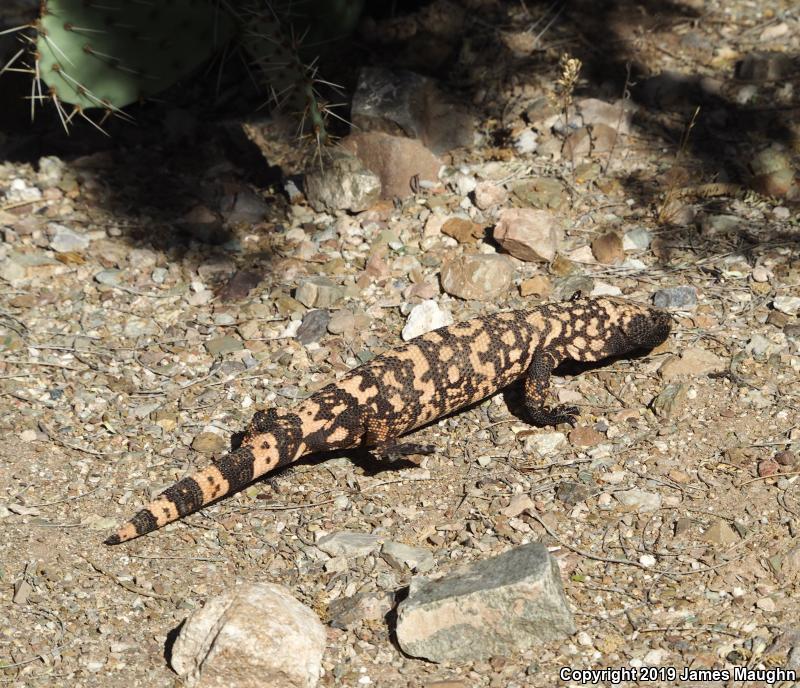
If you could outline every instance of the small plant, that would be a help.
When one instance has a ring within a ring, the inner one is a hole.
[[[582,64],[581,60],[577,58],[572,57],[567,53],[562,54],[559,62],[559,66],[561,73],[556,82],[557,92],[561,104],[565,127],[569,120],[569,108],[572,104],[574,90],[577,84]]]
[[[676,193],[678,182],[678,175],[672,175],[672,177],[657,216],[657,222],[661,224],[669,221],[676,209],[673,202],[676,197]],[[701,108],[697,106],[682,136],[676,155],[673,167],[677,167],[682,160],[686,152],[691,133],[696,123]]]

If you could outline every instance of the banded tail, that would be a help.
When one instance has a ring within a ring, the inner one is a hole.
[[[106,545],[115,545],[146,534],[239,490],[251,482],[277,467],[291,463],[308,452],[308,448],[302,437],[299,416],[291,413],[281,414],[273,410],[266,413],[257,413],[250,431],[239,448],[221,457],[210,465],[172,485],[139,512],[105,541]]]

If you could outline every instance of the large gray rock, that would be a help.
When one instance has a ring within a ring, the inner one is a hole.
[[[322,165],[317,165],[306,173],[305,190],[308,203],[318,212],[326,211],[345,210],[353,212],[361,212],[373,205],[381,196],[381,182],[377,175],[371,171],[355,156],[340,150],[336,150],[323,160]]]
[[[511,550],[501,555],[472,564],[446,577],[432,581],[421,577],[413,577],[408,598],[398,606],[397,638],[402,649],[410,655],[436,661],[471,661],[521,652],[538,642],[556,641],[575,632],[575,625],[564,594],[557,564],[541,543],[532,543]]]
[[[198,688],[314,688],[318,683],[326,640],[325,628],[313,611],[294,598],[284,586],[269,584],[252,584],[235,588],[224,594],[209,600],[203,608],[193,613],[184,624],[173,647],[171,663],[176,672],[191,686]]]

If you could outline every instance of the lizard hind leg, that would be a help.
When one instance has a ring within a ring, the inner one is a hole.
[[[370,423],[364,438],[364,444],[378,460],[391,463],[404,460],[408,456],[417,454],[428,455],[435,453],[435,449],[433,445],[410,442],[398,442],[398,438],[389,431],[388,425],[381,423]]]

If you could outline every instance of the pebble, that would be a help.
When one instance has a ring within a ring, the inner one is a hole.
[[[460,243],[474,243],[483,237],[484,231],[484,226],[463,218],[454,217],[449,219],[441,225],[441,232],[446,235],[454,238]]]
[[[205,347],[208,353],[215,357],[221,357],[227,354],[242,350],[245,344],[238,338],[231,335],[225,335],[223,336],[214,338],[205,342]]]
[[[790,156],[780,145],[775,144],[757,153],[749,163],[754,174],[751,183],[753,189],[766,196],[795,200],[800,194],[800,188],[797,183],[795,170]]]
[[[182,625],[172,648],[170,662],[172,667],[185,682],[198,688],[248,688],[252,686],[267,688],[315,688],[322,673],[322,659],[326,644],[326,630],[314,612],[294,598],[288,589],[279,585],[258,583],[236,586],[231,590],[208,600],[203,607],[192,613]]]
[[[504,205],[508,200],[508,193],[505,188],[492,182],[485,181],[481,181],[476,184],[475,189],[473,193],[475,204],[479,209],[484,210]]]
[[[435,564],[435,560],[432,553],[428,549],[410,546],[402,543],[394,542],[386,542],[381,549],[381,555],[385,561],[398,570],[409,569],[418,573],[425,573],[433,568]]]
[[[525,439],[524,449],[526,453],[536,453],[543,457],[549,456],[553,454],[567,442],[567,437],[564,433],[558,432],[543,432],[528,436]]]
[[[614,497],[624,506],[633,508],[640,512],[644,512],[655,511],[661,507],[662,499],[660,494],[637,489],[631,489],[614,492]]]
[[[357,156],[337,150],[322,168],[316,166],[307,172],[305,179],[305,190],[307,199],[312,208],[318,211],[327,211],[346,210],[352,212],[364,211],[381,198],[381,181],[378,175],[367,167]]]
[[[621,263],[624,258],[624,251],[622,237],[616,232],[612,231],[603,234],[599,236],[592,241],[591,248],[593,256],[599,263],[607,265]]]
[[[630,100],[618,100],[612,104],[595,98],[586,98],[576,102],[575,105],[585,126],[601,124],[621,133],[626,134],[630,133],[632,121],[633,108]]]
[[[441,272],[441,281],[444,291],[459,298],[486,301],[508,294],[511,286],[515,271],[512,263],[507,257],[494,254],[468,255],[453,258],[444,263]]]
[[[366,622],[380,622],[393,608],[394,596],[388,592],[367,592],[332,600],[328,606],[327,615],[331,627],[341,629],[352,630],[361,626]]]
[[[573,617],[563,592],[558,565],[541,543],[531,543],[513,549],[500,555],[475,562],[435,580],[417,576],[412,579],[408,597],[399,605],[396,632],[399,645],[407,654],[437,662],[472,662],[499,656],[512,656],[543,643],[561,640],[575,632]]]
[[[700,224],[701,234],[707,238],[713,238],[738,231],[741,225],[741,218],[733,215],[717,214],[715,215],[704,215],[700,220]]]
[[[645,250],[649,248],[652,241],[652,235],[648,230],[642,227],[637,227],[625,233],[623,237],[623,250],[628,251]]]
[[[143,336],[156,334],[160,331],[154,321],[148,318],[129,318],[125,323],[123,331],[125,336],[133,338]]]
[[[300,303],[309,308],[329,308],[335,305],[343,298],[344,294],[343,289],[335,284],[328,277],[315,276],[302,280],[299,284],[296,290],[294,297]]]
[[[452,314],[448,311],[442,310],[436,301],[432,300],[425,300],[419,304],[415,305],[409,314],[401,335],[405,342],[409,340],[438,328],[452,324],[454,321]]]
[[[201,453],[211,454],[224,451],[227,447],[225,438],[220,434],[213,432],[201,432],[193,439],[191,448]]]
[[[800,297],[794,296],[778,296],[773,299],[773,308],[787,315],[797,315],[800,311]]]
[[[713,523],[703,534],[703,538],[706,542],[726,546],[732,545],[738,542],[740,538],[736,531],[730,526],[726,520],[722,519],[716,519]]]
[[[542,210],[523,208],[509,208],[500,211],[493,234],[494,238],[508,253],[523,261],[553,261],[564,233],[552,213]]]
[[[697,304],[697,292],[695,288],[691,286],[677,286],[663,289],[656,291],[653,296],[653,302],[656,307],[667,309],[685,309],[694,308]]]
[[[511,192],[525,209],[531,208],[538,209],[549,209],[556,210],[564,204],[567,198],[565,187],[559,180],[546,177],[537,177],[517,182],[511,186]]]
[[[707,350],[695,347],[685,348],[678,356],[671,356],[659,367],[659,373],[664,381],[669,382],[683,378],[693,379],[710,373],[723,372],[727,367],[727,361]]]
[[[443,165],[442,161],[417,140],[395,136],[379,132],[359,132],[345,137],[340,144],[341,148],[354,154],[362,161],[364,166],[379,178],[381,186],[381,199],[407,198],[413,194],[412,182],[423,187],[434,187],[439,185],[439,172]]]
[[[380,538],[373,534],[351,531],[340,531],[323,536],[317,541],[316,547],[330,556],[335,557],[339,556],[350,557],[364,556],[376,550],[380,544]]]
[[[538,275],[531,278],[524,280],[520,283],[520,296],[525,297],[535,295],[545,299],[552,291],[553,287],[549,278],[543,275]]]
[[[326,332],[330,319],[329,311],[322,309],[316,309],[308,312],[304,317],[301,324],[296,333],[296,337],[304,346],[320,340]]]
[[[569,432],[568,438],[571,445],[577,447],[592,447],[605,441],[606,436],[591,427],[582,426],[574,428]]]
[[[78,234],[63,225],[52,223],[48,224],[48,231],[52,233],[52,237],[50,241],[50,246],[55,252],[62,253],[79,252],[85,250],[89,245],[90,241],[88,237]]]
[[[649,554],[644,554],[639,557],[638,561],[641,565],[647,568],[651,568],[656,565],[657,561],[653,555]]]
[[[328,331],[332,334],[341,334],[352,331],[355,327],[356,323],[356,317],[350,310],[342,309],[333,312],[327,326]]]
[[[587,483],[565,480],[559,483],[554,494],[557,499],[570,507],[585,501],[598,492],[600,488],[593,482]]]

